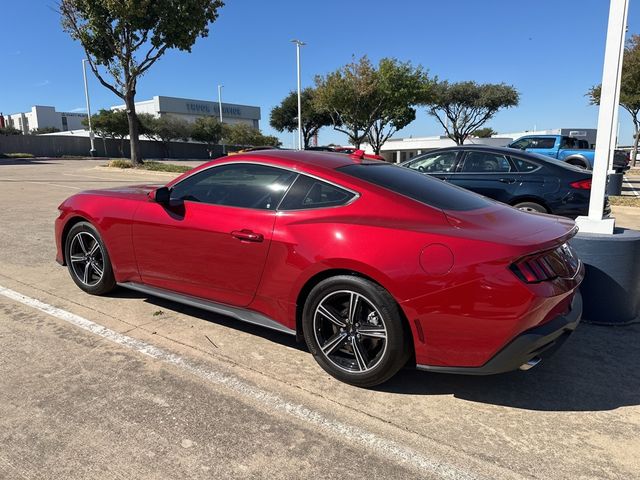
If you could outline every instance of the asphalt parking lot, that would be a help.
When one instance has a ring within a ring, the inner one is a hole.
[[[338,382],[323,372],[307,352],[290,337],[185,306],[120,289],[108,297],[90,297],[75,286],[65,269],[56,264],[53,225],[59,202],[76,191],[134,183],[166,183],[171,175],[100,169],[101,160],[0,160],[0,459],[0,478],[54,479],[65,478],[481,478],[627,479],[640,477],[640,325],[610,327],[582,324],[559,353],[530,371],[490,377],[465,377],[404,370],[388,383],[374,390],[359,389]],[[628,212],[620,225],[638,228],[636,215]]]

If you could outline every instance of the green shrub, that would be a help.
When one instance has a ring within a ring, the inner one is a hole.
[[[129,168],[133,168],[133,166],[130,160],[122,159],[114,159],[110,161],[109,161],[108,165],[109,167],[118,168],[128,169]]]
[[[34,158],[34,155],[30,153],[7,153],[3,154],[0,154],[0,158]]]

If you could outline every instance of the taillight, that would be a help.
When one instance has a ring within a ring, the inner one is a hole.
[[[538,283],[544,281],[552,280],[558,277],[567,278],[572,278],[577,273],[579,266],[579,261],[568,244],[564,244],[556,249],[525,257],[512,264],[510,268],[520,279],[526,283]]]
[[[591,179],[586,179],[584,180],[576,181],[570,183],[570,186],[575,189],[589,190],[591,189],[592,181]]]

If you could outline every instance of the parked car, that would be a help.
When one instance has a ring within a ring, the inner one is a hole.
[[[549,157],[506,148],[475,145],[465,145],[435,150],[406,161],[401,166],[421,172],[475,192],[525,211],[551,214],[574,218],[588,213],[592,174],[588,171],[553,159]],[[605,215],[609,216],[611,209],[607,198],[605,202]]]
[[[270,150],[213,160],[164,185],[140,185],[87,191],[71,196],[60,205],[55,227],[57,261],[66,266],[76,286],[91,294],[107,294],[119,285],[147,294],[213,311],[303,338],[318,364],[336,378],[358,386],[373,386],[388,379],[409,362],[427,371],[475,374],[491,374],[531,367],[568,337],[580,320],[582,306],[578,288],[585,270],[566,242],[577,232],[573,220],[528,214],[408,169],[384,162],[344,154]]]
[[[522,137],[507,145],[507,147],[548,156],[575,166],[589,170],[593,169],[595,150],[591,149],[586,141],[567,136],[557,135],[531,135]],[[617,149],[614,153],[613,164],[613,169],[618,173],[623,173],[629,169],[629,160],[628,155],[623,151]]]

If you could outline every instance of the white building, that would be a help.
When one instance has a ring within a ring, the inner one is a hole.
[[[39,106],[37,105],[32,107],[30,112],[12,114],[4,116],[4,121],[7,126],[11,126],[27,134],[31,131],[44,128],[55,128],[60,131],[66,131],[84,128],[81,121],[86,118],[86,114],[82,113],[64,112],[57,112],[54,106]]]
[[[383,145],[380,153],[388,162],[399,163],[405,161],[415,156],[428,151],[440,148],[454,146],[457,144],[447,136],[429,136],[431,137],[399,138],[391,138]],[[464,143],[468,144],[498,146],[504,146],[511,142],[513,138],[504,138],[502,136],[495,138],[483,138],[469,137]],[[374,153],[369,144],[363,144],[362,148],[369,153]]]
[[[194,122],[197,118],[205,116],[211,116],[219,118],[220,112],[220,104],[216,102],[201,100],[161,96],[154,96],[152,99],[143,101],[135,102],[136,113],[147,113],[158,117],[167,116],[171,116],[183,119],[190,122]],[[222,111],[222,122],[230,124],[245,123],[259,130],[259,121],[261,117],[260,107],[225,103],[221,103]],[[124,109],[125,105],[119,105],[111,107],[112,110]]]

